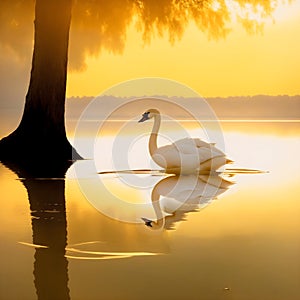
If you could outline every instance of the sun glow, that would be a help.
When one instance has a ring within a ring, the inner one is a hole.
[[[267,17],[269,12],[271,11],[266,11],[264,7],[259,3],[257,4],[251,3],[247,3],[247,2],[242,4],[237,1],[231,0],[225,0],[226,5],[228,8],[232,16],[236,16],[243,19],[254,20],[262,22],[263,18]],[[270,7],[271,9],[275,9],[275,3],[273,0]]]
[[[166,35],[159,37],[153,37],[151,43],[145,45],[140,34],[133,23],[128,27],[126,44],[122,55],[117,55],[103,50],[101,54],[85,55],[86,68],[83,72],[69,72],[67,95],[74,96],[97,95],[113,85],[133,78],[148,77],[160,77],[172,79],[183,83],[189,86],[205,97],[266,94],[273,95],[283,94],[294,95],[300,93],[298,75],[300,64],[300,42],[295,37],[300,35],[300,28],[297,24],[300,16],[300,1],[293,1],[289,5],[276,2],[278,6],[275,8],[275,2],[269,4],[269,9],[274,9],[272,13],[268,13],[268,9],[253,2],[243,5],[233,0],[226,0],[226,2],[215,1],[211,4],[216,17],[227,10],[232,22],[228,24],[229,32],[226,38],[216,40],[212,39],[208,40],[205,33],[200,32],[196,24],[192,22],[186,27],[185,32],[180,40],[171,45]]]
[[[216,12],[221,9],[221,5],[219,1],[213,1],[211,4],[211,6],[212,10]]]

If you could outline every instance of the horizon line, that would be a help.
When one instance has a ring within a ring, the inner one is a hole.
[[[143,95],[139,96],[135,95],[131,96],[124,96],[110,95],[102,94],[104,95],[92,96],[84,95],[86,96],[70,96],[66,97],[66,99],[77,98],[96,98],[107,97],[122,98],[126,99],[135,98],[147,98],[147,97],[151,98],[158,97],[177,98],[192,99],[197,97],[174,96],[162,95]],[[243,98],[264,97],[300,97],[300,94],[292,94],[294,95],[286,94],[279,94],[275,95],[261,94],[254,94],[256,95],[251,95],[223,96],[203,96],[199,95],[198,97],[206,99],[212,99],[219,98],[223,99],[232,98]]]

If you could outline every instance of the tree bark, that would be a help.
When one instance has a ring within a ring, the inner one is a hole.
[[[17,129],[12,133],[0,141],[0,160],[22,161],[27,160],[37,161],[44,160],[58,161],[76,159],[81,158],[67,140],[65,128],[65,104],[68,54],[69,31],[70,27],[72,4],[72,0],[36,0],[34,28],[35,30],[31,76],[22,119]]]

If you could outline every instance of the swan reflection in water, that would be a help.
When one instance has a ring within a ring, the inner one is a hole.
[[[156,221],[143,217],[141,218],[145,223],[145,225],[152,229],[174,229],[175,223],[185,220],[186,215],[187,213],[197,211],[206,206],[227,190],[233,183],[233,182],[223,178],[218,174],[214,175],[208,174],[205,175],[170,176],[159,181],[154,187],[151,194],[151,199],[154,211],[156,215]]]

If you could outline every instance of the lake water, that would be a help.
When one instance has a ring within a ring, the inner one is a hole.
[[[208,194],[198,203],[192,202],[182,203],[175,197],[160,198],[159,208],[151,202],[155,190],[163,196],[164,190],[176,181],[156,172],[141,174],[96,174],[102,171],[129,169],[155,169],[148,154],[147,143],[148,135],[142,135],[136,140],[132,134],[120,133],[118,141],[109,133],[95,140],[94,157],[85,146],[89,137],[81,135],[77,141],[82,154],[93,159],[74,163],[67,172],[66,178],[39,179],[20,178],[11,170],[0,163],[0,180],[2,205],[0,221],[1,246],[0,299],[70,299],[74,300],[111,299],[179,299],[294,300],[299,299],[300,263],[300,158],[300,123],[293,121],[243,122],[222,122],[225,152],[234,162],[230,169],[252,169],[264,171],[263,173],[227,174],[223,177],[236,183],[230,184],[215,177],[209,183]],[[180,189],[191,193],[190,187],[200,188],[208,179],[204,174],[199,182],[193,178],[185,178],[179,185]],[[128,152],[128,162],[111,158],[115,146],[119,153]],[[167,136],[178,136],[177,130],[166,129],[160,143],[168,142]],[[187,126],[187,132],[194,136],[199,132],[192,126]],[[142,218],[153,220],[152,227],[146,226]],[[163,215],[162,222],[155,223],[158,213]],[[145,126],[139,131],[146,133],[150,127]]]

